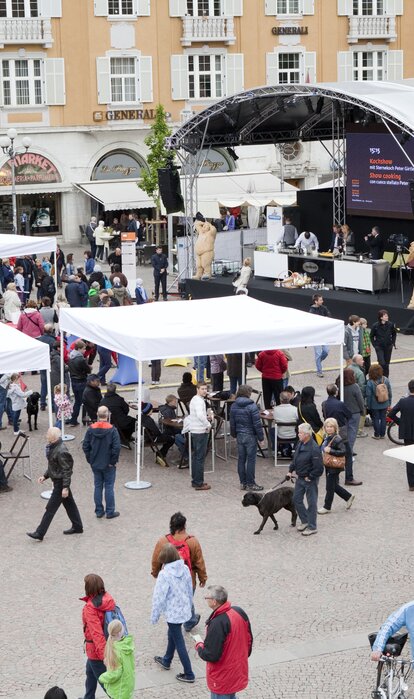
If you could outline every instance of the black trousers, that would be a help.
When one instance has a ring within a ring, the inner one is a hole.
[[[262,377],[262,385],[263,397],[264,405],[265,409],[270,409],[272,400],[274,397],[275,404],[278,405],[280,404],[280,394],[283,389],[283,379],[271,379]]]
[[[409,462],[406,462],[406,471],[408,484],[409,488],[414,487],[414,464]],[[410,445],[414,444],[414,442],[410,440],[404,440],[404,445]]]
[[[154,290],[155,300],[158,300],[159,296],[159,287],[161,282],[162,292],[163,298],[166,299],[167,297],[167,276],[166,272],[161,274],[158,272],[154,271]]]
[[[339,484],[339,478],[340,470],[334,470],[325,468],[326,478],[326,490],[324,507],[330,511],[334,497],[335,493],[344,500],[347,501],[351,498],[351,493],[344,488]]]
[[[69,494],[67,498],[62,497],[63,480],[56,480],[53,484],[53,489],[52,494],[46,506],[46,509],[40,524],[35,531],[41,536],[44,537],[53,519],[61,504],[62,504],[66,511],[74,529],[79,530],[83,529],[82,521],[71,491],[69,488]]]
[[[152,360],[151,363],[151,377],[152,381],[158,381],[160,380],[161,372],[161,360],[156,359],[158,360]]]
[[[389,376],[389,365],[391,358],[393,346],[382,347],[380,346],[375,346],[375,350],[377,355],[377,359],[383,370],[383,375],[387,377]]]
[[[212,388],[213,392],[219,391],[223,391],[224,381],[224,372],[218,372],[220,373],[211,374]]]

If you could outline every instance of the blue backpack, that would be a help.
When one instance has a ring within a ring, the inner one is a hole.
[[[121,610],[116,604],[114,609],[105,612],[104,619],[104,624],[103,628],[105,637],[107,640],[109,635],[108,630],[109,624],[114,620],[118,620],[122,623],[124,630],[126,636],[128,636],[128,631],[126,622]]]

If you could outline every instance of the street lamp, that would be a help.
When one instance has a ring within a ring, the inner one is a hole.
[[[22,143],[24,150],[15,148],[14,142],[18,135],[16,129],[11,128],[7,131],[7,135],[0,138],[0,147],[3,151],[4,154],[8,155],[11,161],[12,196],[13,228],[13,233],[17,235],[17,200],[16,193],[15,170],[15,157],[20,153],[27,152],[31,144],[31,138],[27,136],[22,139]]]

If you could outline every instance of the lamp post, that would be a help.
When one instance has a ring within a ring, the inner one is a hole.
[[[17,201],[16,192],[15,169],[15,157],[20,153],[27,152],[31,144],[31,138],[26,136],[22,140],[23,149],[19,149],[15,148],[14,143],[18,135],[16,129],[11,128],[7,131],[7,135],[0,138],[0,148],[2,149],[4,154],[8,155],[11,161],[12,198],[13,233],[17,235]]]

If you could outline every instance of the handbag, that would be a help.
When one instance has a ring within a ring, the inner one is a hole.
[[[315,440],[318,446],[322,446],[321,445],[324,439],[324,435],[323,430],[321,427],[316,433],[312,428],[312,433]],[[309,424],[304,418],[301,409],[301,403],[299,403],[298,408],[300,417],[304,423]]]
[[[331,468],[339,469],[343,470],[345,467],[345,455],[341,456],[336,456],[330,453],[322,452],[322,457],[324,466]],[[333,437],[327,446],[330,446],[332,443],[334,438]]]

